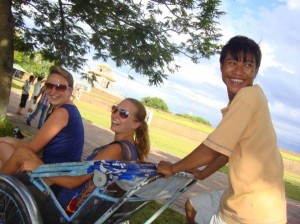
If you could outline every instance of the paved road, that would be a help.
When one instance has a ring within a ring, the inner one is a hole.
[[[175,209],[184,214],[184,204],[187,198],[200,192],[222,189],[226,188],[228,183],[227,176],[219,172],[217,172],[210,177],[203,181],[199,181],[187,192],[181,196],[176,200],[172,206],[173,209]],[[88,121],[84,120],[85,136],[85,141],[83,159],[90,153],[90,151],[99,146],[111,142],[113,139],[113,135],[111,131],[97,126]],[[17,115],[16,113],[20,98],[20,94],[12,91],[11,95],[7,114],[7,118],[14,124],[23,130],[29,131],[29,132],[34,133],[37,131],[37,127],[38,117],[33,121],[31,126],[26,125],[25,121],[25,117],[21,115]],[[288,224],[300,224],[300,203],[292,199],[288,199]],[[152,148],[148,160],[155,163],[159,162],[160,160],[177,161],[179,158],[169,154],[163,152],[158,149]]]

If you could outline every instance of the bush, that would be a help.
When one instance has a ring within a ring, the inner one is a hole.
[[[166,103],[161,99],[157,97],[144,97],[146,98],[142,98],[141,101],[144,105],[152,108],[160,110],[165,112],[169,112],[169,109]]]
[[[201,123],[206,125],[211,126],[210,122],[201,117],[193,116],[186,114],[175,114],[178,116],[183,117],[187,119]]]
[[[13,128],[14,128],[12,124],[12,123],[7,120],[4,120],[0,121],[0,137],[9,136],[13,136]]]

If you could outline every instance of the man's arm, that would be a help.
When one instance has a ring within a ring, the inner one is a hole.
[[[163,174],[166,176],[170,176],[177,172],[193,170],[194,169],[202,166],[206,166],[217,158],[221,154],[213,150],[202,143],[198,147],[194,149],[191,153],[181,160],[173,164],[171,164],[167,162],[161,161],[158,166],[157,171],[158,172]]]
[[[225,165],[226,165],[228,161],[228,157],[222,154],[220,154],[217,158],[206,166],[203,170],[195,169],[194,169],[190,171],[197,179],[202,180],[208,177]]]

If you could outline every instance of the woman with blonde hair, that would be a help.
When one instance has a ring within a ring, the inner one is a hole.
[[[81,116],[79,111],[73,103],[71,99],[74,83],[73,76],[66,70],[59,66],[52,66],[49,71],[49,75],[45,84],[45,89],[47,97],[53,108],[52,112],[48,117],[45,122],[37,132],[33,139],[28,141],[10,137],[6,137],[0,138],[0,173],[13,174],[18,172],[24,160],[30,160],[32,156],[28,152],[35,154],[39,158],[46,164],[68,162],[80,162],[82,156],[84,141],[84,130]],[[62,191],[61,187],[53,186],[53,189],[56,195],[62,194],[64,195],[69,194],[67,190]]]

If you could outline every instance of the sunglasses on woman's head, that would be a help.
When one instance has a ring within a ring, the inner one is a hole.
[[[47,82],[46,81],[45,86],[46,90],[53,90],[51,89],[55,88],[55,90],[59,92],[63,92],[67,90],[68,88],[68,86],[63,84],[55,84]]]
[[[119,118],[125,119],[129,117],[130,117],[135,120],[136,120],[135,118],[131,116],[129,112],[124,109],[120,109],[117,105],[113,105],[111,109],[112,114],[114,114],[118,112],[119,116],[121,117]]]

